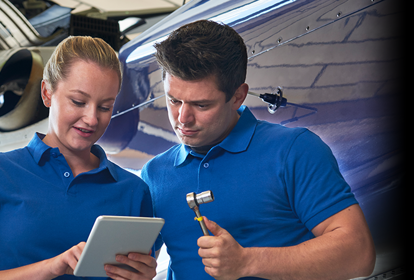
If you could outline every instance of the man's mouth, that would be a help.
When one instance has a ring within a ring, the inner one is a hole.
[[[197,133],[199,130],[184,129],[179,127],[177,127],[177,129],[180,133],[181,134],[185,136],[191,136]]]

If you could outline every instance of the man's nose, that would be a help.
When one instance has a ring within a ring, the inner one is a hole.
[[[193,113],[191,108],[190,105],[186,104],[183,104],[180,106],[178,120],[181,124],[184,124],[191,123],[194,119]]]

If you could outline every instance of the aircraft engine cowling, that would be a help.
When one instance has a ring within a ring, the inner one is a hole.
[[[40,93],[43,70],[43,64],[42,57],[36,52],[25,49],[14,49],[0,53],[0,59],[5,62],[0,68],[0,131],[12,131],[20,129],[47,117],[48,113],[48,109],[43,105]]]

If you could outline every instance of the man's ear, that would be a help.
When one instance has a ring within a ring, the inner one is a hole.
[[[44,104],[48,109],[51,105],[51,93],[49,84],[46,80],[42,80],[41,85],[41,96]]]
[[[234,110],[238,110],[243,103],[247,96],[248,90],[249,92],[249,88],[248,84],[244,83],[239,86],[239,87],[235,92],[235,93],[232,99],[233,99],[233,108]]]

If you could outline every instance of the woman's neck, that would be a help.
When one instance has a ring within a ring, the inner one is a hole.
[[[74,177],[75,177],[80,174],[98,168],[100,163],[99,158],[90,152],[89,152],[87,156],[82,156],[82,157],[75,154],[68,154],[62,153],[64,156],[71,170]]]
[[[42,140],[45,144],[51,147],[55,147],[59,148],[60,153],[64,156],[71,170],[74,177],[81,173],[87,172],[94,169],[99,167],[100,161],[98,157],[91,153],[91,148],[80,151],[74,151],[69,149],[64,146],[54,143],[47,134]]]

